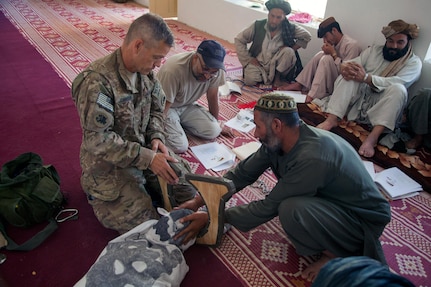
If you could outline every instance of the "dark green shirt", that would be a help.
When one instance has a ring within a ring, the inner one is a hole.
[[[280,154],[268,151],[264,145],[254,154],[238,164],[233,170],[228,172],[225,176],[233,181],[237,191],[255,182],[258,178],[267,168],[271,168],[278,180],[271,192],[262,200],[255,201],[248,204],[231,208],[226,211],[226,217],[228,221],[241,230],[246,231],[270,220],[278,215],[278,207],[281,202],[295,196],[308,197],[320,197],[332,202],[344,210],[354,212],[367,227],[375,232],[372,237],[378,238],[383,231],[384,227],[390,220],[390,205],[380,192],[365,168],[364,164],[354,149],[343,139],[336,134],[312,127],[301,122],[299,140],[288,154]]]

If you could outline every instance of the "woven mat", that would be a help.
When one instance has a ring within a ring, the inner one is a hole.
[[[113,51],[120,45],[127,29],[132,20],[149,10],[132,2],[121,4],[100,0],[43,0],[12,0],[0,2],[1,10],[16,27],[51,65],[69,87],[76,74],[92,61]],[[220,248],[210,250],[238,277],[242,279],[245,286],[310,286],[300,278],[300,272],[311,262],[312,258],[298,256],[281,228],[277,218],[275,219],[247,233],[243,233],[233,228],[224,237]],[[423,193],[413,198],[391,202],[393,218],[382,236],[382,243],[391,269],[414,282],[418,286],[427,286],[431,272],[431,202],[428,194]],[[200,41],[211,36],[174,20],[167,21],[176,36],[176,45],[170,54],[186,51],[195,50]],[[230,95],[220,99],[221,120],[229,120],[239,111],[238,105],[256,100],[261,94],[260,90],[244,89],[242,96]],[[227,206],[241,204],[263,198],[266,190],[270,189],[275,183],[274,177],[270,171],[261,176],[259,186],[249,187],[234,196]],[[232,44],[220,40],[227,50],[226,65],[229,78],[239,77],[241,69]],[[223,143],[232,148],[255,139],[252,133],[240,133],[234,138],[218,137],[217,142]],[[218,176],[223,174],[204,169],[190,150],[181,156],[189,161],[194,172]],[[190,145],[196,145],[204,142],[190,136]],[[206,100],[202,99],[200,104],[207,105]]]
[[[1,1],[0,6],[2,11],[23,35],[54,68],[70,87],[73,80],[79,72],[83,70],[89,63],[112,52],[120,46],[132,21],[143,14],[148,13],[149,9],[130,1],[123,4],[114,3],[110,0],[101,0],[37,1],[11,0],[9,1]],[[225,63],[228,75],[235,75],[241,72],[240,66],[233,46],[226,41],[217,38],[174,20],[166,20],[175,36],[175,47],[168,53],[167,57],[176,53],[196,50],[201,41],[209,38],[217,40],[226,47]]]
[[[378,144],[374,157],[368,159],[383,168],[387,168],[396,166],[412,178],[421,184],[424,190],[431,193],[431,151],[425,148],[419,149],[415,154],[411,155],[391,150],[384,146]],[[369,134],[368,128],[354,122],[342,121],[337,128],[332,129],[332,132],[336,133],[344,138],[357,150],[358,150],[363,141]],[[313,104],[299,104],[298,107],[301,118],[309,124],[314,126],[324,121],[325,117],[324,114],[319,107]]]

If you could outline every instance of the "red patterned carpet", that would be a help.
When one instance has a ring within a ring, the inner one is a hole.
[[[8,112],[3,104],[1,114],[1,133],[10,135],[0,147],[0,165],[15,155],[29,148],[46,153],[46,160],[58,166],[61,176],[65,178],[64,189],[70,191],[71,205],[80,206],[81,215],[80,219],[62,227],[52,239],[36,250],[22,254],[8,253],[8,260],[0,266],[0,274],[7,279],[9,286],[21,286],[25,284],[33,286],[69,286],[76,282],[90,266],[101,249],[114,234],[99,227],[85,201],[79,183],[78,153],[80,138],[79,124],[67,89],[78,72],[93,60],[109,53],[119,46],[131,21],[149,10],[134,3],[117,4],[107,0],[2,0],[0,4],[0,9],[6,17],[47,62],[66,84],[63,88],[58,80],[51,77],[33,81],[34,86],[27,84],[26,89],[48,89],[56,89],[35,98],[26,98],[24,94],[16,101],[8,95],[14,91],[13,85],[1,90],[3,97],[8,96],[7,107],[18,106],[23,113]],[[197,246],[187,251],[185,255],[191,269],[181,286],[197,286],[205,280],[207,286],[307,286],[311,285],[300,278],[300,272],[311,262],[312,258],[298,256],[280,226],[277,218],[247,233],[243,233],[233,228],[224,236],[221,246],[215,249]],[[391,270],[409,279],[417,286],[430,286],[431,266],[431,198],[426,192],[415,197],[391,202],[393,218],[381,238],[385,253]],[[195,50],[200,41],[211,36],[174,20],[167,20],[176,37],[176,47],[169,54]],[[234,196],[227,206],[245,203],[265,197],[265,190],[270,190],[275,181],[271,173],[267,171],[260,179],[260,184],[247,188]],[[238,105],[248,103],[258,98],[261,91],[247,88],[241,96],[232,95],[221,98],[222,119],[227,120],[239,113]],[[220,40],[227,50],[226,64],[228,76],[234,79],[241,76],[241,69],[232,44]],[[252,133],[240,133],[234,138],[221,137],[216,140],[232,148],[254,140]],[[224,173],[205,170],[190,150],[181,156],[189,161],[194,172],[199,174],[220,175]],[[34,128],[28,133],[20,135],[13,131],[20,128],[19,124],[33,122]],[[1,79],[2,87],[13,77],[23,76],[18,73]],[[190,138],[191,145],[202,144],[201,140]],[[51,255],[56,264],[47,265]],[[58,242],[69,244],[60,249]],[[91,238],[86,234],[90,232],[96,237]],[[25,63],[20,66],[25,72]],[[1,37],[8,37],[2,32]],[[17,52],[16,61],[20,60]],[[33,76],[27,71],[26,76]],[[206,106],[204,98],[201,103]],[[58,142],[60,147],[53,145]]]

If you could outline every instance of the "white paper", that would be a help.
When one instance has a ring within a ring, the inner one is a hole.
[[[375,171],[373,162],[369,161],[363,160],[364,165],[367,171],[370,175],[373,180],[375,179],[376,173]]]
[[[242,132],[249,132],[255,127],[254,120],[254,115],[252,110],[250,109],[241,109],[237,115],[233,118],[226,122],[225,125]]]
[[[214,171],[218,171],[229,168],[233,166],[235,162],[235,154],[223,144],[220,144],[216,142],[212,142],[206,144],[190,147],[192,151],[198,159],[204,166],[207,169],[213,169]]]
[[[231,153],[231,159],[228,161],[218,166],[213,167],[212,170],[216,172],[223,171],[221,170],[229,169],[234,166],[235,162],[235,154]]]
[[[250,142],[232,149],[232,150],[241,161],[257,151],[260,148],[261,144],[260,142],[252,141],[254,142]]]
[[[399,169],[395,167],[383,170],[380,172],[375,172],[374,166],[373,162],[369,161],[363,160],[364,165],[366,169],[372,178],[382,191],[386,193],[393,200],[410,197],[417,195],[419,191],[422,191],[422,186],[418,183],[412,179],[406,174]]]
[[[306,95],[301,93],[300,91],[287,91],[277,90],[277,93],[280,93],[293,97],[296,103],[305,103]]]
[[[415,181],[399,169],[395,167],[391,167],[393,168],[386,169],[376,174],[375,178],[375,182],[379,184],[389,196],[393,199],[398,199],[413,196],[418,194],[418,192],[423,190],[421,185]]]
[[[219,91],[222,96],[226,96],[230,94],[232,92],[239,93],[237,94],[242,94],[241,88],[236,84],[230,81],[226,81],[226,83],[222,86],[219,87]]]

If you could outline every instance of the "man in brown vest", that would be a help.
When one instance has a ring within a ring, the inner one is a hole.
[[[265,4],[269,12],[267,19],[258,20],[237,35],[234,40],[238,57],[244,69],[244,81],[246,85],[255,85],[260,83],[267,85],[272,85],[279,86],[282,80],[293,80],[302,68],[297,50],[300,48],[306,48],[308,43],[311,39],[311,34],[304,28],[296,24],[289,23],[286,17],[291,11],[290,5],[287,1],[279,0],[269,0]],[[252,43],[249,50],[247,44]]]

